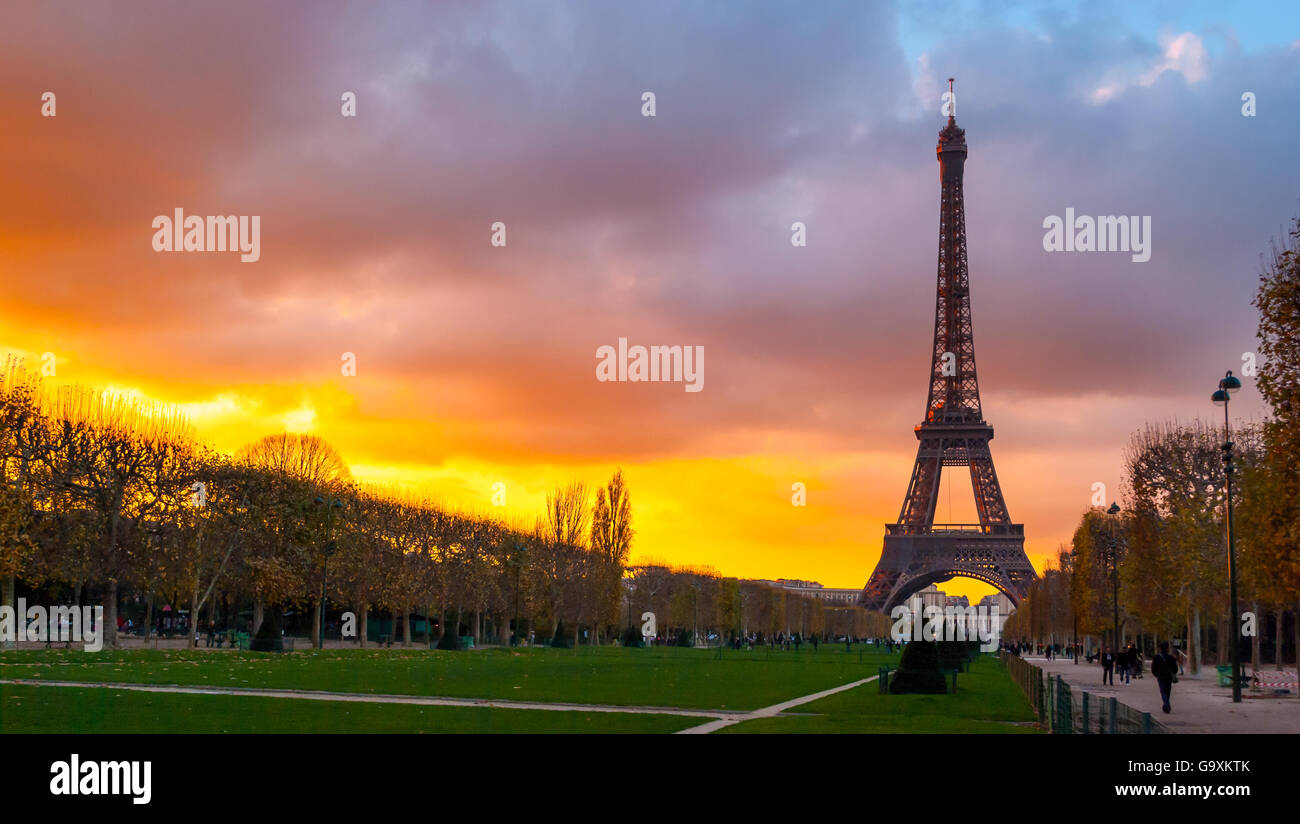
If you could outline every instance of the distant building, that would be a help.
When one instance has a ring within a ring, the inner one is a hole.
[[[948,599],[947,595],[932,584],[914,593],[912,597],[908,599],[909,603],[920,598],[921,611],[928,607],[937,607],[941,609],[945,606]]]
[[[792,579],[777,579],[775,580],[759,580],[758,582],[804,596],[818,599],[831,606],[853,606],[857,605],[861,592],[860,588],[845,589],[841,588],[828,588],[817,582]]]
[[[990,609],[994,606],[998,607],[999,615],[1003,617],[1009,616],[1016,608],[1009,597],[999,591],[998,593],[988,595],[981,599],[978,605]]]
[[[919,597],[922,609],[932,606],[941,608],[954,607],[967,608],[971,606],[967,596],[950,596],[938,589],[937,585],[931,585],[916,592],[908,602]],[[999,592],[984,597],[975,605],[988,609],[997,606],[999,614],[1004,619],[1014,611],[1015,607],[1011,601],[1006,595]]]

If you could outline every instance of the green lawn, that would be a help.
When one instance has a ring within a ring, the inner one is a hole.
[[[880,664],[899,657],[858,653],[824,645],[816,654],[806,645],[800,652],[724,650],[719,661],[716,651],[668,647],[632,649],[614,647],[582,648],[576,656],[572,650],[537,648],[516,650],[494,649],[460,652],[388,649],[305,651],[283,654],[198,650],[139,650],[93,653],[76,650],[11,651],[0,654],[0,678],[299,689],[368,693],[572,702],[616,705],[751,710],[876,674]]]
[[[792,712],[817,714],[804,717],[787,716],[750,721],[719,730],[726,733],[1034,733],[1040,731],[1030,723],[1034,717],[1027,699],[995,658],[985,655],[972,664],[969,672],[958,675],[958,690],[954,695],[883,695],[875,682],[797,707]]]
[[[139,650],[93,653],[71,650],[38,650],[0,653],[0,678],[56,681],[141,683],[502,699],[614,705],[752,710],[875,675],[882,663],[897,664],[898,655],[846,653],[841,646],[824,646],[819,650],[734,652],[672,648],[628,649],[609,647],[579,650],[536,649],[453,652],[391,649],[303,651],[282,655],[209,650]],[[145,693],[111,689],[4,685],[0,687],[0,732],[646,732],[670,732],[707,722],[706,718],[658,715],[371,704],[268,697]],[[723,729],[727,733],[781,732],[915,733],[928,732],[1034,733],[1028,702],[995,659],[985,656],[959,677],[957,695],[880,696],[875,682],[792,710],[801,715],[755,720]]]
[[[670,733],[708,720],[694,717],[483,708],[429,707],[238,696],[146,693],[100,688],[59,688],[4,685],[0,690],[0,733],[562,733]]]

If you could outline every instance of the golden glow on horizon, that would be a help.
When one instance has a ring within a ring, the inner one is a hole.
[[[305,404],[303,406],[285,413],[281,418],[283,422],[285,431],[296,434],[308,434],[314,432],[316,421],[316,410],[309,405]]]
[[[632,559],[711,567],[723,574],[749,578],[794,578],[817,581],[829,587],[861,588],[879,555],[884,523],[894,519],[914,455],[901,437],[897,453],[812,454],[800,449],[798,458],[777,451],[756,455],[680,458],[633,463],[612,458],[576,463],[559,461],[563,455],[515,454],[500,463],[454,452],[437,464],[407,459],[402,446],[442,421],[397,421],[368,419],[357,413],[358,399],[336,383],[224,386],[201,398],[185,397],[142,376],[82,374],[74,366],[76,359],[61,356],[55,377],[44,379],[51,388],[75,383],[140,402],[171,404],[191,421],[200,440],[228,453],[265,435],[281,431],[319,434],[341,451],[358,482],[430,497],[446,506],[496,515],[529,527],[543,511],[546,492],[555,485],[580,478],[593,486],[603,483],[618,465],[626,471],[633,497],[635,538]],[[948,593],[977,599],[994,590],[986,584],[960,577],[939,586]],[[807,506],[791,505],[791,484],[797,480],[807,485]],[[25,357],[28,367],[39,372],[40,354],[14,346],[7,351]],[[494,483],[505,483],[506,505],[492,506]],[[1042,542],[1029,541],[1031,560],[1042,556]],[[781,450],[775,435],[762,440],[765,449]],[[953,500],[964,493],[954,475]]]

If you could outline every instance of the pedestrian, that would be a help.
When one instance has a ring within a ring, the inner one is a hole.
[[[1134,645],[1130,644],[1128,648],[1128,661],[1132,676],[1138,678],[1142,678],[1142,658],[1140,650]]]
[[[1152,660],[1151,665],[1152,675],[1157,681],[1162,701],[1162,711],[1167,714],[1171,712],[1170,700],[1172,685],[1177,679],[1178,662],[1169,652],[1169,642],[1160,642],[1159,651]]]
[[[1103,685],[1109,683],[1114,686],[1114,678],[1115,656],[1108,648],[1104,648],[1100,655],[1100,660],[1103,671]]]

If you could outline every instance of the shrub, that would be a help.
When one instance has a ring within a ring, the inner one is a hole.
[[[934,694],[947,692],[947,685],[941,664],[939,648],[935,642],[915,641],[905,645],[897,673],[892,676],[889,691],[893,694],[915,693]]]
[[[944,670],[952,670],[967,671],[969,662],[979,653],[979,641],[941,641],[936,643],[938,649],[940,668]]]

